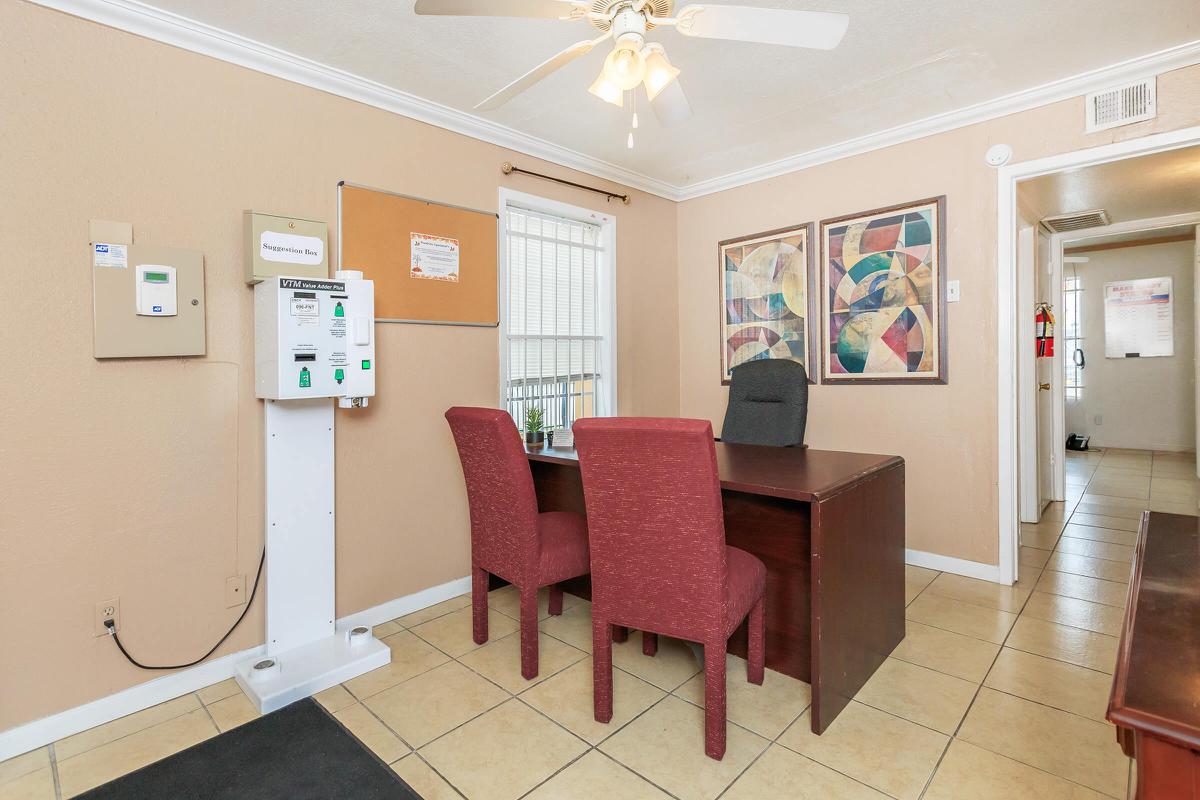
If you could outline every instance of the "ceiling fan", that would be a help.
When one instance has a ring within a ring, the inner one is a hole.
[[[661,43],[645,41],[647,32],[657,27],[673,26],[684,36],[762,43],[829,50],[838,46],[847,28],[850,16],[840,13],[704,4],[686,5],[673,17],[674,0],[416,0],[415,10],[418,15],[498,16],[587,21],[602,33],[597,38],[582,40],[559,52],[474,106],[481,111],[495,109],[610,38],[615,42],[589,92],[607,102],[623,108],[626,94],[642,84],[659,121],[670,128],[690,118],[692,109],[677,79],[681,71],[671,64]],[[638,127],[635,111],[631,127]]]

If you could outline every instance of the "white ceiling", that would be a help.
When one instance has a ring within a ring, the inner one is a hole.
[[[664,43],[696,112],[686,125],[667,132],[646,112],[632,152],[624,147],[629,115],[586,93],[604,57],[603,47],[570,65],[501,109],[481,115],[491,121],[679,188],[937,115],[1200,39],[1200,4],[1194,0],[1155,0],[1149,6],[1129,0],[758,0],[721,0],[727,4],[845,11],[853,18],[843,44],[833,52],[686,38],[669,29],[655,29],[648,38]],[[497,18],[417,17],[409,0],[149,0],[153,6],[462,111],[569,44],[591,36],[593,29],[587,23]]]
[[[1052,174],[1022,182],[1018,189],[1022,201],[1044,217],[1100,209],[1107,210],[1112,224],[1181,214],[1200,212],[1200,146],[1183,148]]]

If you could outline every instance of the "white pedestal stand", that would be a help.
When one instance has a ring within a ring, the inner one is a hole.
[[[334,399],[265,401],[266,651],[264,657],[238,665],[235,676],[239,685],[264,714],[390,662],[390,649],[372,635],[369,629],[335,629]]]

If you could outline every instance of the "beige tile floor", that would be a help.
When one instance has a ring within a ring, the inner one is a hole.
[[[1068,456],[1068,502],[1051,504],[1038,524],[1022,526],[1021,581],[1011,588],[909,566],[906,570],[907,637],[822,737],[809,732],[809,686],[769,670],[762,687],[745,683],[745,662],[728,655],[728,750],[722,763],[705,758],[702,743],[703,677],[689,648],[665,639],[656,658],[642,657],[637,634],[615,649],[615,695],[613,723],[598,725],[591,713],[590,607],[568,596],[564,615],[550,618],[542,602],[541,674],[530,682],[519,676],[517,605],[511,587],[492,593],[491,640],[480,648],[471,641],[469,599],[461,596],[375,628],[393,652],[392,664],[321,693],[317,699],[427,800],[570,800],[603,796],[617,800],[761,800],[801,798],[971,799],[1125,797],[1130,768],[1104,719],[1137,519],[1144,508],[1196,514],[1198,494],[1193,455],[1111,450]],[[67,798],[254,718],[257,712],[232,681],[226,681],[0,763],[0,800]]]

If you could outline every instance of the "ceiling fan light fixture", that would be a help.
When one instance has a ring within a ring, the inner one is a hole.
[[[645,74],[643,80],[648,98],[652,101],[673,81],[678,77],[681,71],[670,63],[661,47],[648,46],[644,54],[645,66]]]
[[[638,48],[625,42],[618,42],[617,46],[607,57],[604,64],[604,74],[610,82],[614,84],[623,91],[631,90],[643,81],[646,71],[646,62]]]
[[[606,71],[602,70],[600,74],[589,88],[589,92],[604,101],[619,107],[623,107],[624,92],[616,84],[609,80]]]

